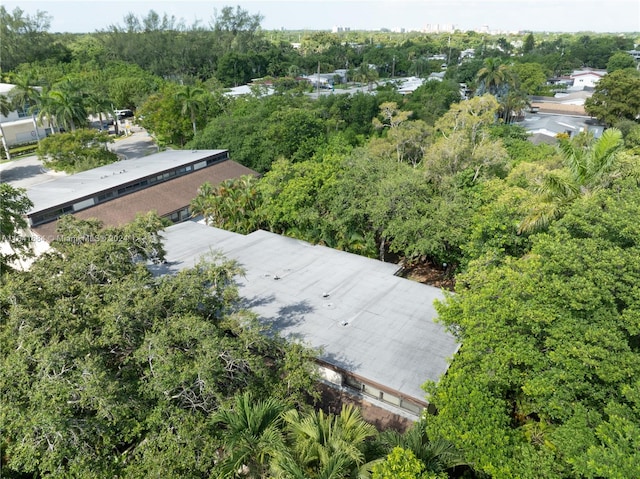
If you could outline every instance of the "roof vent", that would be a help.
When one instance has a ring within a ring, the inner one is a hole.
[[[328,292],[323,292],[322,295],[323,298],[326,298],[330,296],[330,293]]]
[[[274,274],[273,278],[274,280],[278,280],[281,278],[276,274]]]
[[[348,325],[349,324],[348,321],[344,320],[340,323],[340,324],[344,327]]]

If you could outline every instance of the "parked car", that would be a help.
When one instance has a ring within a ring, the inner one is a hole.
[[[134,113],[129,109],[126,109],[122,110],[115,110],[115,113],[119,120],[132,117],[134,116]]]

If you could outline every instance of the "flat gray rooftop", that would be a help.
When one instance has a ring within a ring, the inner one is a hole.
[[[449,361],[459,346],[454,337],[434,321],[436,314],[432,301],[443,298],[442,290],[393,275],[399,268],[395,265],[316,245],[260,230],[245,236],[193,222],[186,222],[168,227],[162,235],[166,237],[167,264],[151,267],[155,274],[174,273],[184,268],[193,267],[206,253],[217,252],[237,261],[245,271],[244,277],[238,278],[240,293],[247,307],[256,312],[262,322],[270,325],[285,338],[296,339],[310,346],[321,349],[320,359],[345,370],[424,402],[425,395],[420,386],[427,380],[437,381],[447,370]]]
[[[168,150],[159,153],[132,160],[125,160],[35,185],[27,190],[27,195],[34,205],[27,215],[34,214],[60,205],[64,205],[79,199],[93,196],[103,191],[109,190],[153,175],[217,155],[227,150]]]

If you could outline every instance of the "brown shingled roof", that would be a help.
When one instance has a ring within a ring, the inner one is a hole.
[[[226,160],[186,175],[175,178],[94,206],[73,214],[76,218],[83,219],[96,218],[103,222],[104,226],[121,226],[135,219],[136,215],[156,211],[161,216],[169,215],[186,207],[197,194],[198,189],[204,182],[209,182],[215,185],[225,180],[246,175],[257,175],[256,172],[231,160]],[[56,233],[57,221],[53,221],[31,229],[37,234],[47,240],[53,239]]]

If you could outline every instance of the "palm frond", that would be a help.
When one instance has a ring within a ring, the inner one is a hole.
[[[580,185],[571,178],[558,172],[552,172],[545,175],[542,179],[542,181],[538,188],[537,192],[543,202],[552,202],[565,203],[575,198],[580,193]]]
[[[518,227],[518,234],[538,232],[547,228],[549,224],[559,216],[560,209],[558,203],[552,202],[545,202],[536,204],[533,209],[522,221]]]
[[[616,129],[607,129],[603,134],[592,146],[588,157],[587,170],[587,174],[584,186],[590,188],[597,186],[605,175],[613,173],[617,160],[617,154],[623,146],[622,133]]]
[[[564,139],[559,141],[559,148],[566,166],[570,171],[572,176],[577,182],[581,182],[586,175],[587,169],[587,162],[584,149],[577,145],[575,142],[568,139]]]

